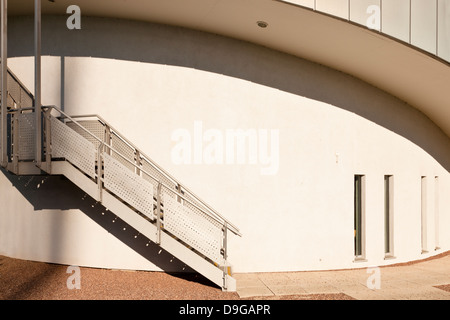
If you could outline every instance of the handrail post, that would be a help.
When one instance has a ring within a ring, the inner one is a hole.
[[[103,169],[102,171],[102,160],[103,144],[101,143],[98,148],[97,161],[97,174],[98,194],[98,201],[101,202],[102,202],[102,193],[103,189],[102,178]]]
[[[106,123],[105,126],[105,133],[104,142],[106,146],[111,146],[111,129]],[[111,151],[110,148],[108,148],[104,151],[109,155],[111,155]]]
[[[162,186],[161,182],[158,182],[157,191],[157,209],[156,215],[157,223],[156,240],[156,244],[158,244],[158,246],[161,242],[161,192]]]
[[[51,150],[51,109],[49,108],[48,107],[44,114],[45,118],[44,134],[45,138],[45,146],[46,154],[45,152],[46,160],[46,172],[51,175],[51,157],[52,159]]]
[[[379,32],[381,32],[382,34],[383,30],[382,32],[383,28],[383,0],[380,0],[380,19],[379,17],[380,21],[380,28]]]
[[[227,233],[228,227],[226,222],[225,222],[222,229],[223,235],[222,251],[223,259],[223,287],[226,291],[227,287],[227,283],[228,267],[227,258],[228,260],[227,253]]]
[[[348,5],[348,21],[351,21],[351,0],[349,0],[347,1]]]
[[[14,112],[11,116],[12,130],[13,134],[12,138],[13,144],[12,150],[13,160],[13,172],[18,173],[18,166],[19,158],[18,160],[19,154],[19,114],[15,113]]]
[[[225,222],[222,229],[223,235],[222,253],[222,254],[224,258],[224,262],[226,262],[228,257],[227,254],[227,234],[228,226],[226,222]]]
[[[436,56],[440,57],[439,56],[439,2],[440,1],[436,0],[436,50]]]
[[[0,164],[5,167],[7,166],[7,100],[7,43],[7,0],[1,0],[0,25],[1,41],[0,45],[1,63],[1,89],[0,89],[2,93],[1,97],[0,128]]]
[[[34,29],[34,40],[35,62],[35,103],[34,103],[36,135],[36,152],[35,159],[37,167],[41,167],[42,159],[42,149],[41,136],[42,134],[41,129],[42,125],[41,120],[41,76],[41,0],[35,0]]]
[[[412,0],[409,0],[409,42],[407,43],[412,44],[412,20],[411,22],[412,16]]]
[[[177,189],[179,194],[184,195],[184,191],[182,189],[182,185],[179,183],[177,183],[176,188]],[[178,194],[177,196],[177,200],[179,203],[183,203],[183,201],[182,196],[181,198]]]
[[[139,150],[135,149],[135,163],[136,165],[135,169],[135,173],[139,176],[141,176],[141,164],[142,166],[141,158]]]

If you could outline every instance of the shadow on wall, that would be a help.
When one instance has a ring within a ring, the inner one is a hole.
[[[398,99],[374,87],[351,76],[312,62],[250,43],[213,34],[178,27],[142,22],[100,18],[83,17],[82,30],[71,31],[66,28],[66,16],[43,16],[42,54],[56,56],[98,57],[185,67],[227,75],[326,103],[357,114],[404,137],[422,148],[438,161],[448,172],[450,168],[450,139],[440,128],[421,112]],[[8,30],[9,34],[9,53],[10,57],[33,56],[33,19],[29,17],[15,17],[10,19]]]
[[[161,269],[167,272],[175,274],[179,272],[189,273],[193,273],[194,271],[169,253],[164,250],[124,222],[114,214],[81,190],[69,180],[63,176],[17,176],[10,173],[1,168],[0,171],[27,200],[33,207],[35,211],[44,210],[64,210],[77,209],[85,214],[96,223],[130,248]],[[63,232],[57,232],[54,237],[59,238],[64,236]],[[57,239],[56,240],[61,241],[64,239]]]

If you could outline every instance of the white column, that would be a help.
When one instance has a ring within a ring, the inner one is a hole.
[[[0,161],[2,166],[7,166],[7,0],[1,0],[1,27],[0,25],[1,43],[0,48],[1,54],[1,90],[2,94],[1,96],[1,100],[0,131],[0,151],[1,149]]]
[[[37,166],[40,166],[42,161],[41,156],[42,145],[41,138],[41,77],[41,0],[35,0],[35,22],[34,31],[35,41],[34,45],[35,53],[35,102],[36,128],[36,153],[35,158]]]

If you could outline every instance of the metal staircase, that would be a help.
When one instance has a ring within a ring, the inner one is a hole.
[[[41,108],[42,129],[40,134],[42,143],[41,160],[36,162],[36,116],[33,96],[12,72],[8,69],[8,101],[7,128],[0,128],[7,133],[7,163],[3,164],[7,170],[17,175],[63,175],[89,195],[143,235],[226,291],[236,291],[236,281],[231,275],[231,268],[227,260],[227,238],[229,234],[241,235],[236,227],[161,168],[103,119],[98,115],[71,116],[54,106],[45,106]]]

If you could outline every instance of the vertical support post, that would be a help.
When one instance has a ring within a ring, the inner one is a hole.
[[[161,190],[162,186],[161,182],[158,182],[157,191],[157,211],[156,215],[157,221],[157,229],[156,240],[156,244],[160,244],[161,242]]]
[[[105,149],[106,154],[111,155],[111,148],[110,150],[111,143],[111,130],[109,126],[107,125],[105,125],[105,136],[104,140],[106,147],[107,145],[106,151]]]
[[[45,152],[46,160],[46,172],[51,175],[51,112],[52,108],[47,108],[44,119],[45,119],[45,146],[46,154]]]
[[[0,28],[1,38],[1,43],[0,47],[1,55],[1,97],[0,132],[0,147],[1,153],[0,158],[0,162],[3,167],[6,167],[8,162],[7,157],[7,96],[7,52],[7,0],[1,0],[1,24]]]
[[[223,237],[222,252],[224,260],[223,263],[223,289],[226,290],[227,288],[227,281],[228,269],[229,267],[227,261],[227,235],[228,227],[226,222],[225,222],[222,230],[223,232]]]
[[[412,16],[412,0],[410,0],[409,3],[409,44],[411,44],[412,40],[412,20],[411,22]]]
[[[103,170],[102,167],[103,165],[102,160],[103,144],[100,144],[97,151],[97,174],[98,194],[98,199],[96,199],[100,202],[102,202],[103,182],[102,178],[103,174]]]
[[[181,184],[177,183],[176,189],[178,190],[179,195],[177,195],[177,200],[179,203],[183,203],[183,198],[180,195],[181,195],[184,195],[184,190],[183,192]]]
[[[439,0],[436,0],[436,56],[439,56]]]
[[[141,174],[141,169],[140,169],[142,164],[141,162],[141,158],[139,150],[135,150],[135,166],[136,164],[135,171],[138,176],[142,175]]]
[[[380,30],[378,31],[382,32],[383,28],[383,0],[380,0]]]
[[[352,20],[351,19],[351,0],[349,0],[347,1],[348,5],[348,21]]]
[[[35,65],[35,103],[34,108],[36,119],[36,153],[35,158],[36,164],[39,168],[41,166],[42,158],[42,143],[41,141],[42,137],[41,128],[42,130],[41,115],[41,52],[41,0],[35,0],[34,33]]]
[[[18,173],[19,143],[19,119],[20,113],[17,113],[17,112],[12,114],[12,123],[13,137],[12,135],[13,143],[12,153],[13,155],[13,172],[17,174]]]

